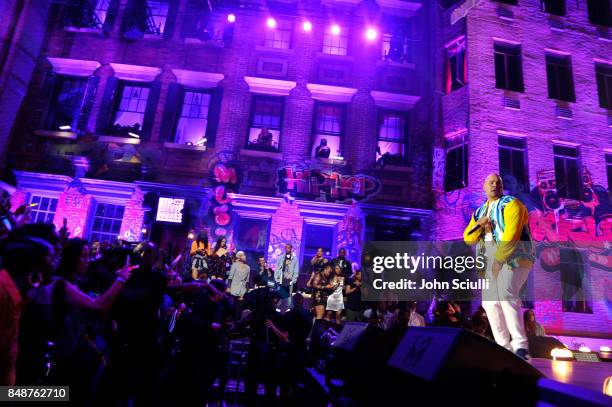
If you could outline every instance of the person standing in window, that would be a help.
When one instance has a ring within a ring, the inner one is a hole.
[[[190,252],[191,260],[192,277],[195,281],[199,279],[206,280],[208,277],[208,265],[207,260],[210,250],[208,238],[206,231],[201,231],[194,242],[192,243]]]
[[[284,299],[283,303],[289,308],[291,304],[291,297],[293,293],[293,285],[297,282],[298,274],[297,258],[292,249],[292,245],[288,243],[285,247],[286,251],[284,255],[278,257],[275,272],[275,280],[281,288]]]
[[[262,128],[257,138],[257,144],[264,147],[271,147],[272,145],[273,136],[271,132],[266,128]]]
[[[331,151],[330,147],[327,144],[327,139],[321,139],[320,141],[320,145],[315,148],[315,157],[320,158],[329,158]]]
[[[352,275],[352,267],[350,261],[346,257],[346,250],[343,248],[339,250],[338,256],[332,262],[333,267],[339,266],[341,270],[341,275],[344,277],[348,277]]]

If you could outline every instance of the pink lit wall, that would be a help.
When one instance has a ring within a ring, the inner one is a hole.
[[[58,203],[54,220],[57,229],[61,228],[63,224],[63,219],[67,218],[67,227],[71,237],[85,238],[87,230],[88,218],[92,204],[92,196],[80,193],[76,188],[69,188],[61,193],[58,198]]]

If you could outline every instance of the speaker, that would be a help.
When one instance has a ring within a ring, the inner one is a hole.
[[[486,338],[467,330],[456,328],[429,327],[423,328],[410,327],[388,362],[396,373],[403,373],[403,379],[398,378],[393,387],[399,388],[412,386],[416,389],[429,389],[433,400],[437,402],[466,403],[473,405],[501,404],[506,405],[531,405],[537,401],[537,381],[545,376],[534,367],[513,353]],[[436,389],[444,389],[444,392],[436,392]]]

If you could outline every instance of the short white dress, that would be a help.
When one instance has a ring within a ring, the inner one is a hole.
[[[326,308],[327,311],[340,311],[344,309],[343,293],[344,283],[344,278],[340,279],[340,284],[336,288],[333,293],[328,296]]]

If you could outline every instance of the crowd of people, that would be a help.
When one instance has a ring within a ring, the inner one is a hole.
[[[321,247],[310,261],[311,273],[303,288],[298,286],[298,259],[290,243],[271,268],[262,256],[251,269],[243,252],[230,250],[224,237],[210,245],[206,233],[200,233],[193,242],[188,258],[168,260],[153,242],[90,243],[80,238],[69,239],[65,230],[57,231],[54,225],[38,223],[19,226],[1,241],[0,299],[0,385],[70,385],[70,398],[78,405],[133,406],[176,405],[201,406],[208,402],[223,402],[229,377],[230,343],[235,339],[248,338],[248,348],[243,377],[246,404],[290,404],[309,360],[308,343],[314,320],[327,320],[331,324],[350,322],[368,322],[401,337],[409,327],[430,325],[464,327],[493,339],[483,308],[470,317],[463,316],[460,303],[437,301],[431,317],[414,302],[382,301],[374,303],[362,301],[362,271],[348,260],[343,248],[335,258],[326,258]],[[533,334],[543,334],[532,313],[525,316],[525,323]],[[264,398],[257,393],[260,383],[264,389]]]

